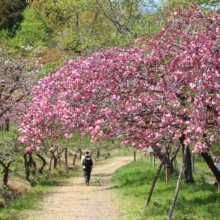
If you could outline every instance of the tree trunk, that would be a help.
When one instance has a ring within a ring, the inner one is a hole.
[[[133,152],[134,156],[134,160],[136,163],[136,152],[135,148]]]
[[[185,177],[185,183],[194,183],[194,181],[192,173],[192,165],[191,154],[189,150],[189,147],[188,146],[184,146],[183,148],[183,152],[185,147],[186,148],[185,163],[184,175]]]
[[[29,167],[33,167],[35,169],[32,170],[32,174],[35,175],[37,167],[36,168],[36,164],[34,160],[33,161],[32,153],[27,154],[29,155],[28,165]]]
[[[44,160],[44,156],[43,158],[40,154],[36,153],[36,157],[37,156],[42,160],[43,164],[38,171],[38,172],[42,174],[43,172],[43,170],[47,163],[45,159]]]
[[[4,170],[3,183],[6,187],[7,186],[9,173],[9,168],[10,167],[6,166],[5,165]]]
[[[211,156],[207,153],[201,153],[202,158],[203,157],[207,164],[210,169],[216,178],[217,182],[220,183],[220,172],[216,166],[215,165],[213,161]]]
[[[65,166],[68,167],[68,162],[67,159],[68,161],[67,152],[67,148],[65,148]]]
[[[79,151],[79,159],[81,159],[82,155],[82,151],[80,147],[77,151],[77,154]]]
[[[214,176],[215,176],[219,186],[220,182],[220,172],[216,166],[215,165],[210,154],[208,152],[206,153],[201,153],[201,155],[204,159],[212,172]],[[206,143],[209,147],[210,149],[211,147],[211,146],[207,139],[207,135],[206,134],[202,135],[204,136],[204,139]],[[218,191],[219,193],[219,188]]]
[[[49,171],[51,168],[52,160],[54,160],[54,169],[58,168],[57,167],[59,156],[57,158],[54,153],[55,152],[51,152],[52,156],[51,157],[50,166]]]
[[[164,165],[163,163],[165,170],[166,168],[166,164],[169,164],[170,174],[171,176],[175,171],[173,164],[173,160],[175,159],[171,159],[171,161],[168,156],[166,156],[165,160],[164,161]],[[153,145],[152,147],[154,151],[156,154],[156,155],[160,160],[161,161],[163,160],[164,154],[161,153],[161,148],[156,145]],[[168,151],[167,155],[168,155],[169,153]],[[169,150],[171,149],[170,147]],[[153,159],[155,160],[155,158]],[[155,163],[155,161],[153,162]],[[151,159],[152,161],[152,158]]]
[[[52,153],[52,157],[54,161],[54,169],[56,169],[57,165],[57,159],[54,153],[55,152],[50,152]]]
[[[30,179],[30,172],[27,158],[27,154],[25,152],[24,154],[24,159],[25,173],[26,179],[29,183]]]
[[[172,156],[170,160],[171,168],[173,168],[173,172],[177,171],[178,170],[178,166],[177,159],[176,158],[178,153],[180,149],[181,144],[179,144],[179,145],[176,149],[172,154]]]
[[[10,123],[9,124],[10,120],[9,119],[5,119],[5,131],[9,131],[10,125],[9,127]]]
[[[0,160],[0,163],[3,167],[4,168],[3,172],[4,174],[3,179],[3,183],[6,187],[7,186],[9,174],[9,169],[10,165],[16,160],[10,160],[7,164],[7,165],[4,164],[2,160]]]
[[[100,155],[100,148],[98,148],[96,156],[96,159],[99,159]]]
[[[52,162],[54,157],[52,156],[51,156],[49,168],[49,170],[51,170]]]
[[[56,162],[54,159],[54,168],[56,168],[59,163],[60,167],[61,165],[60,155],[59,154],[56,158]],[[56,164],[55,165],[55,163],[56,163]]]
[[[74,156],[73,163],[74,167],[75,166],[77,155],[76,153]]]
[[[185,146],[184,142],[185,138],[185,134],[183,134],[179,139],[182,146],[183,157],[185,157],[184,160],[185,165],[184,168],[185,183],[190,184],[190,183],[194,183],[194,181],[192,173],[192,167],[191,154],[189,150],[189,147],[187,146]],[[184,154],[184,151],[186,147],[186,154]]]

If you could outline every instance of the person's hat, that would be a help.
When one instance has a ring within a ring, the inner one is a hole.
[[[87,153],[91,152],[87,149],[83,152]]]

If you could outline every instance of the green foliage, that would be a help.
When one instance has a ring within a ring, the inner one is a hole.
[[[0,3],[0,31],[3,30],[7,30],[11,37],[12,36],[13,36],[15,32],[16,28],[17,30],[19,26],[19,24],[23,19],[24,18],[22,14],[22,13],[26,6],[26,1],[24,0],[16,0],[12,1],[8,0],[1,0]]]
[[[117,195],[115,201],[120,207],[119,209],[121,214],[120,219],[143,220],[149,219],[150,220],[163,220],[167,219],[169,208],[171,204],[176,186],[177,180],[177,176],[171,176],[170,181],[166,184],[166,175],[164,170],[161,171],[158,179],[148,207],[145,207],[152,182],[158,166],[153,166],[150,162],[149,158],[146,157],[127,165],[117,170],[112,179],[114,190]],[[220,213],[219,207],[220,203],[219,195],[217,192],[217,187],[206,183],[205,180],[215,179],[211,174],[208,168],[203,161],[196,162],[194,176],[196,181],[193,185],[186,185],[183,181],[179,194],[177,202],[174,209],[173,218],[178,220],[191,219],[198,220],[213,219],[217,220]],[[204,171],[206,175],[203,175]]]
[[[87,55],[101,48],[104,48],[112,45],[117,46],[125,42],[130,38],[135,38],[138,33],[149,33],[152,29],[152,24],[149,25],[149,17],[153,16],[149,11],[141,12],[140,9],[140,4],[146,3],[146,1],[129,1],[113,2],[113,7],[111,8],[108,1],[95,0],[83,1],[70,1],[66,0],[53,2],[44,0],[32,0],[30,6],[35,12],[42,24],[45,28],[46,32],[50,37],[50,41],[52,41],[60,47],[63,51],[74,52],[81,55]],[[119,20],[115,20],[114,14]],[[150,0],[147,5],[152,4]],[[129,34],[125,33],[129,32]]]
[[[23,15],[25,19],[21,24],[20,28],[16,31],[16,35],[13,39],[8,39],[8,30],[1,33],[2,44],[7,45],[18,53],[27,56],[34,54],[38,56],[39,47],[44,48],[59,50],[66,54],[73,56],[78,55],[86,56],[101,48],[105,48],[111,46],[117,46],[126,43],[130,39],[142,35],[150,34],[156,30],[153,21],[154,13],[149,11],[140,12],[138,5],[143,1],[122,1],[120,7],[114,8],[115,13],[118,14],[122,26],[130,25],[129,28],[130,29],[129,34],[123,34],[118,31],[114,24],[113,20],[109,19],[108,14],[112,16],[111,10],[106,2],[91,0],[87,1],[81,0],[83,1],[57,1],[36,0],[32,1],[29,1],[30,7],[25,9]],[[43,61],[48,61],[46,64],[46,73],[54,70],[58,64],[55,62],[43,57],[41,62]],[[103,7],[106,3],[108,7],[103,11]],[[143,2],[147,5],[151,3],[145,2]],[[123,20],[128,23],[123,24]],[[39,54],[44,56],[44,52]],[[101,2],[100,6],[96,3]]]
[[[8,38],[9,35],[7,30],[1,30],[0,33],[0,41],[2,45],[5,45],[5,41],[6,43],[7,41],[9,37]]]
[[[16,35],[15,37],[9,40],[8,46],[17,49],[17,51],[21,53],[22,54],[27,54],[35,48],[39,46],[41,44],[43,44],[49,40],[48,35],[46,32],[45,28],[42,23],[37,17],[35,13],[32,9],[27,8],[24,12],[24,14],[25,20],[21,23],[21,27],[17,30]]]

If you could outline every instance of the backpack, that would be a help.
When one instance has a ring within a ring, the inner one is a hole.
[[[84,165],[86,166],[84,167],[92,167],[93,163],[92,158],[89,156],[85,156],[85,158],[83,164]]]

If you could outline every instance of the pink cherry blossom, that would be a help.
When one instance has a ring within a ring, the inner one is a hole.
[[[52,147],[48,150],[51,152],[55,152],[56,150],[56,148],[54,147]]]
[[[188,7],[164,11],[164,25],[158,32],[149,37],[140,37],[135,41],[130,41],[127,46],[121,46],[100,50],[87,57],[83,57],[67,62],[55,72],[46,76],[34,87],[31,95],[34,97],[29,107],[19,131],[22,135],[19,139],[22,143],[29,145],[40,145],[43,138],[46,137],[56,141],[63,136],[69,138],[74,129],[84,135],[91,134],[91,141],[100,141],[104,137],[115,137],[122,140],[123,144],[128,145],[134,141],[138,146],[143,148],[156,142],[163,142],[164,138],[176,143],[182,134],[186,134],[185,145],[195,144],[194,152],[206,152],[208,145],[203,143],[205,133],[213,142],[213,133],[218,132],[220,121],[220,97],[219,50],[220,36],[215,32],[219,28],[218,13],[208,14],[204,16],[202,11],[196,5]]]

